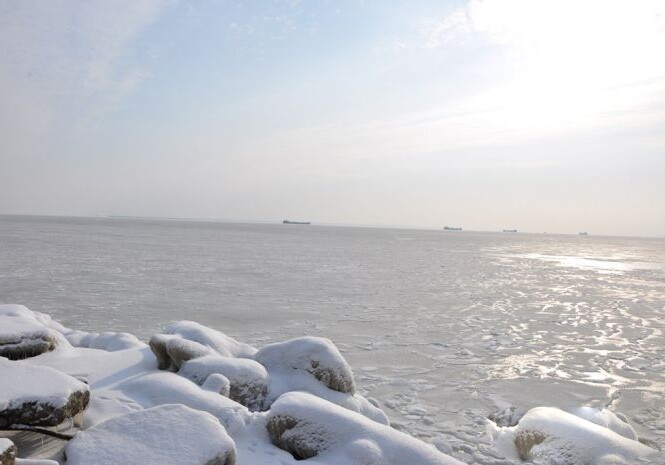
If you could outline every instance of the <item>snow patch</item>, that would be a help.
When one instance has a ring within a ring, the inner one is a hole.
[[[132,334],[120,332],[101,332],[103,333],[79,331],[72,330],[64,334],[72,346],[78,347],[98,349],[111,352],[116,351],[139,348],[145,347],[145,344],[141,342]]]

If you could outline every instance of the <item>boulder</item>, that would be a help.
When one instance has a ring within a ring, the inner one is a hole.
[[[112,418],[78,434],[66,447],[67,465],[144,465],[148,464],[171,465],[234,465],[236,455],[235,444],[219,421],[209,413],[193,409],[180,404],[167,404],[135,412]]]
[[[658,452],[636,440],[622,435],[605,426],[592,422],[568,412],[553,407],[537,407],[528,411],[515,426],[503,427],[488,424],[488,431],[496,449],[500,454],[509,458],[518,458],[524,461],[536,461],[545,465],[552,465],[561,463],[580,464],[630,464],[653,457]]]
[[[530,459],[533,447],[543,443],[547,438],[546,434],[536,430],[525,430],[517,433],[515,437],[514,442],[520,460],[525,461]]]
[[[256,349],[250,345],[242,343],[230,337],[219,331],[207,327],[192,321],[179,321],[170,324],[165,328],[164,333],[170,335],[178,335],[184,339],[196,342],[211,349],[220,355],[225,357],[252,358],[256,352]]]
[[[274,402],[267,416],[266,427],[270,438],[274,445],[292,454],[296,461],[316,457],[316,463],[332,465],[342,463],[349,465],[402,465],[407,464],[430,465],[464,465],[457,460],[438,451],[434,446],[425,443],[385,425],[377,423],[359,414],[304,392],[291,392],[283,395]]]
[[[159,368],[164,370],[169,369],[176,371],[180,368],[183,362],[214,353],[210,348],[196,342],[185,339],[178,335],[172,335],[158,334],[151,337],[149,343],[150,348],[157,358]]]
[[[245,406],[251,411],[258,411],[263,410],[264,402],[268,388],[268,374],[265,368],[254,360],[235,358],[222,357],[218,355],[209,355],[184,362],[178,374],[202,386],[213,374],[220,374],[227,378],[230,384],[229,389],[229,398]]]
[[[267,345],[257,352],[255,360],[265,366],[269,375],[269,387],[263,408],[268,409],[279,396],[292,391],[304,391],[348,409],[359,413],[375,421],[385,424],[389,423],[388,418],[382,410],[359,394],[355,394],[355,384],[350,366],[330,340],[316,337],[300,337],[283,342]]]
[[[351,368],[332,342],[328,339],[316,337],[300,337],[283,342],[271,344],[264,347],[257,352],[255,359],[267,368],[268,372],[290,372],[298,370],[308,373],[331,390],[351,394],[355,394],[355,384]]]
[[[22,305],[0,305],[0,356],[14,361],[36,356],[54,349],[58,342],[56,331],[46,327],[36,319],[35,314]]]
[[[16,456],[16,447],[10,439],[0,438],[0,465],[14,465]]]
[[[39,366],[32,366],[17,362],[0,359],[0,423],[0,427],[6,427],[12,425],[43,426],[54,426],[58,425],[82,412],[88,405],[90,398],[90,391],[86,384],[70,376],[51,368]]]
[[[295,416],[280,414],[282,415],[270,415],[267,424],[267,429],[272,443],[281,449],[287,451],[297,460],[305,460],[316,456],[328,448],[328,443],[331,438],[327,438],[325,429],[307,428],[309,425],[307,421],[301,418]]]

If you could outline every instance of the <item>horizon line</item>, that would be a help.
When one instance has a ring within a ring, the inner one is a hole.
[[[587,231],[569,232],[552,232],[544,231],[538,232],[513,228],[495,229],[477,229],[445,230],[445,226],[405,225],[376,223],[372,224],[354,223],[339,223],[320,221],[302,220],[311,222],[309,224],[300,226],[315,226],[384,229],[420,230],[425,231],[442,231],[448,233],[462,233],[466,232],[479,233],[494,233],[510,235],[516,234],[593,237],[637,238],[654,239],[665,239],[665,235],[661,236],[632,234],[628,235],[600,233],[596,234]],[[99,219],[124,219],[129,220],[172,221],[208,223],[249,224],[282,225],[284,218],[271,220],[253,219],[194,217],[151,216],[133,215],[75,215],[4,213],[0,212],[0,217],[5,216],[13,217],[56,218]]]

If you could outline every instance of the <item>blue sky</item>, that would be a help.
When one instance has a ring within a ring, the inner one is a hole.
[[[287,217],[329,223],[431,226],[459,225],[471,230],[514,228],[531,231],[664,235],[665,220],[665,1],[593,1],[497,0],[395,2],[373,1],[271,1],[257,2],[148,0],[132,1],[0,1],[0,209],[0,213],[169,216],[277,221]]]

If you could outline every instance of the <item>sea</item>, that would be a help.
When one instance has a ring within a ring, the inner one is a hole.
[[[372,228],[137,219],[0,216],[0,303],[17,303],[50,315],[68,327],[91,331],[128,331],[145,340],[172,320],[194,320],[256,346],[304,335],[331,338],[352,366],[359,392],[378,401],[396,428],[430,442],[468,464],[505,464],[492,447],[486,431],[487,416],[510,407],[520,412],[539,405],[573,409],[583,406],[604,407],[624,414],[643,442],[665,451],[665,239],[644,238]]]

